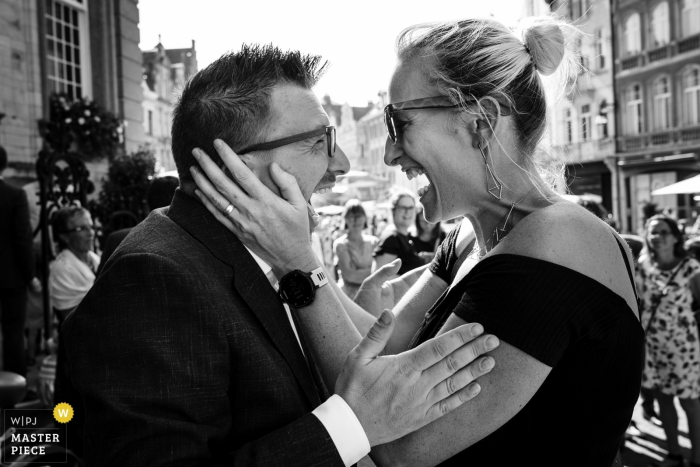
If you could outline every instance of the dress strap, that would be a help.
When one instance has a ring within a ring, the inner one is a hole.
[[[635,281],[634,280],[634,276],[627,254],[621,241],[617,235],[613,233],[613,235],[618,244],[621,253],[625,263],[630,281],[636,298],[638,299]]]

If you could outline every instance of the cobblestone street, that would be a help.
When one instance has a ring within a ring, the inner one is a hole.
[[[628,430],[628,435],[622,455],[623,464],[627,467],[645,467],[657,465],[663,466],[663,460],[668,452],[666,448],[666,438],[662,428],[642,418],[641,399],[635,407],[632,426]],[[679,440],[687,464],[690,455],[690,442],[688,438],[688,429],[687,420],[677,400],[676,405],[679,417]]]

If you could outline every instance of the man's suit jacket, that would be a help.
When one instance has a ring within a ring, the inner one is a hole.
[[[87,466],[188,466],[201,465],[340,466],[344,465],[324,426],[310,412],[322,402],[314,377],[306,361],[291,328],[280,299],[248,251],[237,238],[215,220],[199,202],[178,190],[169,210],[157,210],[131,232],[105,266],[103,272],[75,312],[68,317],[62,328],[72,382],[82,395],[86,413],[85,438]]]
[[[0,179],[0,289],[6,289],[26,287],[34,276],[34,263],[32,234],[29,217],[29,209],[26,193],[21,189],[12,186]]]

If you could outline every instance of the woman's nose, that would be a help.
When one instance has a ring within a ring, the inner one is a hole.
[[[388,135],[387,137],[385,145],[384,161],[386,165],[390,166],[394,166],[398,164],[398,159],[400,156],[400,152],[397,147],[390,138]]]

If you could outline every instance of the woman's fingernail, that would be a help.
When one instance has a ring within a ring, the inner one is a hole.
[[[472,397],[476,396],[480,392],[481,388],[479,384],[475,382],[474,382],[468,386],[467,390],[468,394]]]
[[[222,140],[216,139],[214,141],[214,147],[217,149],[221,149],[223,146]]]
[[[198,160],[200,159],[200,155],[199,150],[200,149],[196,148],[192,150],[192,155]]]
[[[391,314],[388,310],[384,310],[381,315],[379,321],[384,325],[388,325],[391,323],[392,317],[391,319]]]
[[[201,198],[202,194],[201,193],[198,189],[195,189],[195,194],[199,197]]]
[[[497,337],[493,336],[489,336],[491,337],[488,337],[485,343],[485,346],[486,350],[490,350],[494,349],[499,346],[500,343]]]
[[[487,357],[483,359],[482,359],[480,363],[480,367],[482,371],[486,371],[491,370],[494,366],[495,362],[493,358]]]

